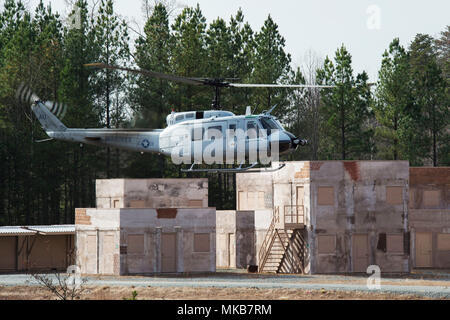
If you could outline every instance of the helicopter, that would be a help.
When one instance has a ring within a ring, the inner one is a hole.
[[[156,153],[171,157],[173,164],[190,164],[191,168],[180,170],[184,172],[260,172],[275,171],[283,168],[283,164],[276,168],[255,168],[258,164],[265,165],[277,160],[280,155],[287,154],[307,144],[307,140],[296,136],[286,130],[277,118],[271,114],[276,106],[259,114],[252,114],[251,107],[247,107],[245,115],[236,115],[229,111],[220,110],[220,90],[227,87],[246,88],[330,88],[335,87],[330,85],[268,84],[255,84],[233,83],[225,79],[199,78],[189,78],[140,69],[135,69],[98,63],[86,64],[85,67],[111,69],[142,74],[146,76],[198,86],[202,85],[214,87],[213,110],[201,111],[173,112],[166,117],[167,127],[162,129],[95,129],[67,128],[57,116],[63,117],[67,108],[64,104],[48,101],[43,101],[27,86],[22,83],[17,92],[17,98],[30,103],[33,112],[49,138],[37,142],[57,140],[100,146],[108,146],[143,153]],[[201,164],[232,164],[234,168],[218,168],[196,169],[194,167]]]

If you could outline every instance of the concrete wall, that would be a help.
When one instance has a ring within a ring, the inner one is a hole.
[[[411,250],[412,266],[417,267],[450,268],[450,249],[449,245],[450,233],[450,168],[412,168],[410,170],[410,218],[409,224],[411,232]]]
[[[240,173],[236,174],[236,209],[241,211],[246,210],[271,210],[273,206],[272,173],[268,172],[269,173]]]
[[[255,228],[255,211],[236,211],[236,264],[237,268],[246,268],[250,265],[256,265]]]
[[[77,265],[80,266],[82,274],[109,274],[120,275],[120,209],[76,209],[76,215],[75,219],[76,229],[76,249]]]
[[[77,240],[77,250],[78,262],[84,274],[113,274],[117,275],[171,272],[214,272],[216,263],[216,237],[215,233],[216,221],[214,208],[168,209],[146,209],[125,208],[121,209],[77,209],[80,225],[76,220]],[[166,252],[164,242],[166,235],[174,238],[173,252]],[[173,255],[174,270],[164,270],[169,255]],[[204,246],[209,240],[209,246],[205,250]]]
[[[259,253],[261,249],[262,244],[265,238],[271,222],[272,218],[272,210],[255,210],[255,256],[256,264],[259,265]]]
[[[216,268],[236,268],[236,211],[232,210],[226,211],[216,211]]]
[[[230,210],[228,211],[216,211],[216,235],[217,239],[216,246],[216,264],[217,268],[246,268],[250,265],[256,265],[255,242],[255,211],[238,211]]]
[[[104,179],[96,180],[96,192],[97,208],[163,208],[167,207],[178,208],[186,208],[193,207],[208,208],[208,183],[207,179]]]

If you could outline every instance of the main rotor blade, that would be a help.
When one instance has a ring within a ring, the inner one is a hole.
[[[295,85],[275,84],[246,84],[234,83],[230,83],[229,86],[231,87],[252,88],[333,88],[337,86],[331,85]]]
[[[100,63],[91,63],[89,64],[85,64],[86,67],[105,69],[120,70],[128,72],[136,73],[155,78],[163,79],[171,81],[179,82],[199,86],[204,84],[203,81],[191,78],[184,77],[172,75],[141,69],[135,69],[117,66]]]

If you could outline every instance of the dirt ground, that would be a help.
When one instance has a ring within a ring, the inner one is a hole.
[[[245,300],[420,300],[431,300],[422,296],[389,294],[371,293],[354,291],[350,292],[339,291],[315,290],[285,289],[267,289],[245,288],[202,288],[180,287],[169,287],[165,288],[157,287],[119,287],[99,286],[95,287],[87,287],[81,298],[83,300],[120,300],[131,299],[133,290],[137,292],[136,300]],[[42,287],[16,286],[17,287],[0,287],[0,300],[51,300],[56,299],[56,296]]]

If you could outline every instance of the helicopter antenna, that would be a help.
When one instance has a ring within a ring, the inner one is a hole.
[[[262,112],[267,115],[271,115],[272,112],[278,105],[279,104],[275,104],[269,111]]]

